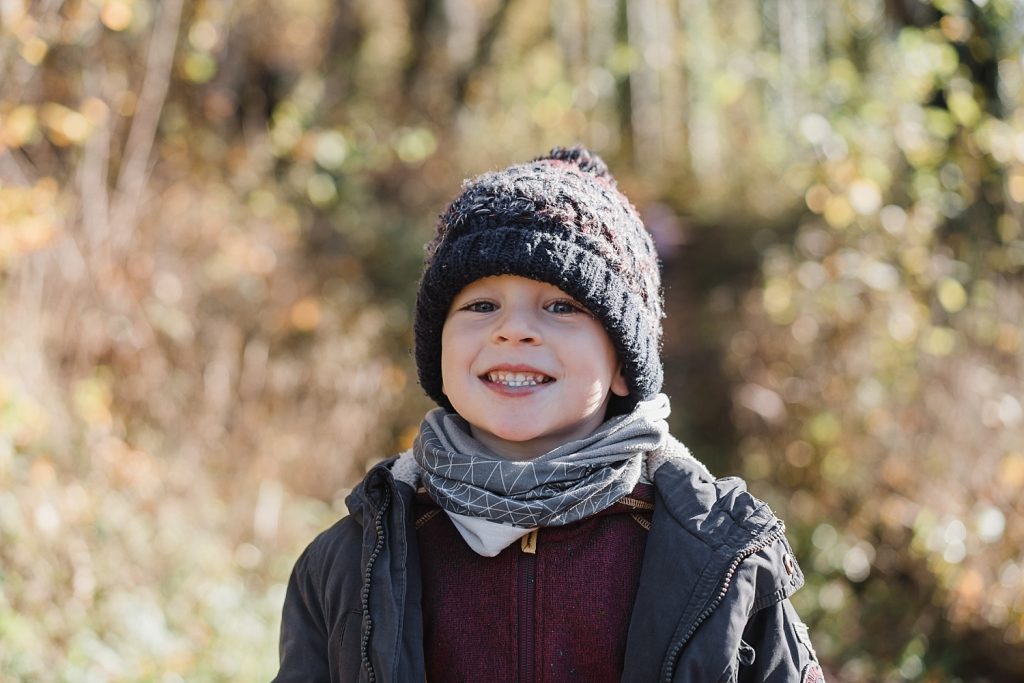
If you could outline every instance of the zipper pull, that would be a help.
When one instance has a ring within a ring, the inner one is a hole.
[[[537,537],[539,529],[533,529],[526,535],[521,538],[521,549],[523,553],[534,555],[536,554],[537,546]]]

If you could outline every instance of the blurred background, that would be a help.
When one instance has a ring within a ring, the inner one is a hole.
[[[411,309],[424,243],[461,179],[579,141],[602,154],[643,215],[662,252],[668,312],[664,351],[674,430],[717,474],[739,474],[785,518],[809,582],[794,598],[833,681],[1024,681],[1024,339],[1024,6],[1014,0],[380,0],[1,0],[0,7],[0,679],[6,681],[259,681],[273,677],[283,587],[299,550],[344,512],[343,496],[371,464],[408,446],[427,407],[411,363]]]

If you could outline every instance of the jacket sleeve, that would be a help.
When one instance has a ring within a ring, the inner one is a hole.
[[[313,575],[310,559],[312,548],[307,548],[297,561],[292,571],[284,602],[279,647],[280,669],[272,683],[330,683],[328,655],[328,631],[322,601],[318,598],[317,583]]]
[[[760,610],[753,615],[745,628],[741,648],[741,660],[745,665],[740,667],[738,680],[743,683],[824,683],[824,677],[811,642],[807,627],[803,624],[789,600],[785,599]]]

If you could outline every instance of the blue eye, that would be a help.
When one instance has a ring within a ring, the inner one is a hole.
[[[493,302],[487,301],[476,301],[470,303],[463,307],[463,310],[479,313],[487,313],[495,311],[497,307]]]
[[[557,300],[547,305],[545,309],[552,313],[561,314],[567,314],[580,312],[582,310],[578,304],[570,300]]]

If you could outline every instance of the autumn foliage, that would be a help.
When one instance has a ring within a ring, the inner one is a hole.
[[[343,496],[368,465],[407,446],[428,403],[417,387],[410,357],[410,312],[422,251],[434,220],[464,177],[580,140],[602,153],[643,214],[663,254],[668,314],[664,355],[675,430],[718,474],[739,473],[786,518],[809,583],[796,597],[832,681],[1019,680],[1024,674],[1024,502],[1024,60],[1024,17],[1014,0],[681,0],[355,0],[161,0],[10,0],[0,10],[0,679],[22,681],[267,680],[275,669],[279,611],[291,562],[314,534],[344,513]]]

